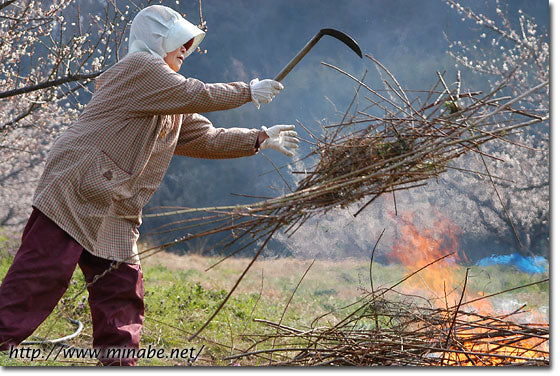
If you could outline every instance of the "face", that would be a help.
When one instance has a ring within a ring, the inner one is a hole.
[[[168,52],[164,59],[165,62],[170,66],[173,71],[178,72],[183,62],[184,58],[184,56],[187,50],[185,46],[183,45],[171,52]]]

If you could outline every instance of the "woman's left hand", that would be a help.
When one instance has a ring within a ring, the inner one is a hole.
[[[269,148],[277,150],[281,152],[287,156],[292,157],[296,148],[298,148],[299,140],[297,137],[297,133],[294,125],[276,125],[270,128],[262,126],[262,129],[268,137],[260,145],[259,149],[265,149]]]

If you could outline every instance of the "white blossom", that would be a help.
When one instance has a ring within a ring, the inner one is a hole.
[[[112,2],[98,5],[96,14],[76,16],[76,0],[53,0],[43,2],[35,1],[15,2],[0,9],[0,93],[7,88],[24,88],[37,83],[76,74],[97,73],[115,61],[105,55],[106,51],[91,51],[98,41],[109,45],[109,52],[115,51],[114,38],[103,30],[112,28],[113,33],[122,31],[128,21],[121,26],[112,24],[110,19],[105,20],[105,15],[114,11]],[[82,92],[93,89],[91,83],[68,96],[68,89],[74,87],[76,83],[71,83],[66,86],[54,87],[10,97],[0,100],[0,188],[0,199],[3,204],[0,208],[0,222],[5,226],[14,226],[20,230],[29,213],[31,200],[36,182],[40,174],[46,154],[55,138],[77,117],[83,106],[74,100]],[[91,32],[78,35],[78,19],[81,24],[93,24]],[[64,31],[62,40],[57,39],[60,31]],[[41,56],[35,51],[47,49]]]

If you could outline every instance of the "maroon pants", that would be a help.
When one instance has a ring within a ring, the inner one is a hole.
[[[23,233],[21,246],[0,287],[0,350],[6,350],[18,344],[34,332],[37,327],[46,319],[66,291],[77,264],[79,265],[88,283],[111,266],[112,261],[97,257],[88,252],[71,237],[41,212],[34,208]],[[139,265],[121,263],[117,269],[111,271],[88,287],[89,299],[93,330],[93,347],[102,349],[111,348],[138,348],[144,312],[142,271]],[[102,356],[100,359],[104,365],[136,365],[136,359],[107,359]]]

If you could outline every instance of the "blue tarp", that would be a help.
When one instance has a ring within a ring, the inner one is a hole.
[[[531,257],[529,256],[523,256],[517,253],[506,255],[493,255],[482,259],[477,262],[476,265],[481,266],[486,266],[498,264],[515,266],[519,270],[526,273],[542,273],[546,271],[547,261],[544,257],[540,256]]]

